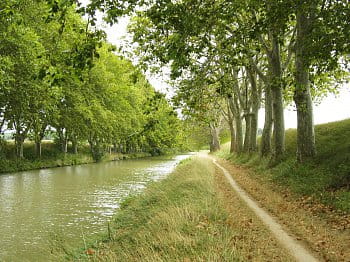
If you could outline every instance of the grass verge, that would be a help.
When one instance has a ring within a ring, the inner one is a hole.
[[[236,164],[253,169],[256,173],[255,175],[272,182],[274,184],[285,188],[298,195],[304,197],[304,200],[310,204],[315,200],[320,203],[327,206],[331,209],[335,209],[344,213],[350,214],[350,119],[315,126],[317,152],[317,156],[311,161],[301,164],[297,163],[295,159],[296,145],[296,130],[286,130],[286,157],[284,161],[273,167],[269,167],[269,159],[262,158],[257,154],[247,154],[235,155],[229,154],[227,146],[217,156],[227,159]]]
[[[70,153],[62,154],[64,153],[60,153],[53,156],[47,156],[40,159],[15,159],[17,158],[9,159],[0,159],[0,173],[8,173],[39,169],[77,165],[93,163],[95,162],[91,156],[91,154],[85,153],[74,154]],[[138,153],[128,154],[115,153],[111,154],[106,154],[100,161],[112,161],[116,160],[129,159],[140,158],[150,156],[150,153]]]
[[[225,145],[221,151],[217,153],[218,157],[228,160],[221,162],[241,185],[246,190],[268,210],[282,221],[293,233],[306,241],[309,246],[327,261],[350,261],[350,148],[350,119],[316,126],[317,158],[301,165],[295,161],[296,142],[296,130],[290,130],[286,131],[286,157],[284,161],[273,167],[269,166],[269,159],[262,158],[257,154],[248,154],[234,155],[229,153],[229,145]]]
[[[270,213],[295,236],[300,241],[310,248],[321,258],[325,261],[350,261],[350,231],[349,226],[350,217],[329,211],[319,207],[319,204],[306,204],[304,199],[282,187],[278,187],[269,180],[257,174],[256,171],[241,166],[233,165],[230,161],[224,160],[219,160],[220,164],[226,168],[240,185],[245,190],[266,210]]]
[[[285,251],[281,249],[269,232],[238,198],[232,191],[221,173],[216,171],[211,161],[205,158],[193,158],[180,164],[174,172],[165,179],[159,182],[151,184],[144,193],[130,198],[124,202],[111,223],[108,231],[103,238],[86,245],[83,249],[75,252],[68,252],[68,260],[117,261],[245,261],[293,261]]]

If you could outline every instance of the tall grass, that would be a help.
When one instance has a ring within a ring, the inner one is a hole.
[[[215,191],[213,172],[213,166],[207,161],[197,159],[192,161],[188,160],[181,164],[173,174],[163,181],[152,184],[145,193],[128,199],[124,202],[110,225],[108,232],[103,239],[90,244],[90,248],[81,250],[76,253],[70,253],[68,259],[72,260],[87,259],[92,259],[100,261],[234,261],[243,261],[234,245],[234,231],[226,222],[228,215],[227,211],[222,207]]]

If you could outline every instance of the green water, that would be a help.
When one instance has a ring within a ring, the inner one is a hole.
[[[71,246],[79,247],[84,245],[84,239],[88,239],[106,231],[108,221],[118,209],[118,205],[126,196],[142,191],[149,182],[161,179],[171,172],[179,161],[187,157],[186,154],[172,158],[149,158],[137,160],[130,160],[57,168],[0,175],[0,261],[43,261],[54,260],[50,255],[52,235],[57,235]]]

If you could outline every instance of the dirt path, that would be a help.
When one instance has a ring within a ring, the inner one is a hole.
[[[230,174],[226,169],[216,162],[215,158],[211,158],[216,166],[222,170],[226,178],[232,187],[240,197],[247,205],[261,220],[270,230],[279,242],[280,244],[284,246],[297,261],[308,262],[315,262],[319,260],[314,257],[310,252],[301,245],[300,245],[296,239],[288,234],[276,220],[263,209],[236,183]]]

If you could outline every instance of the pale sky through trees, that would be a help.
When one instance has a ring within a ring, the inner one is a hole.
[[[339,91],[339,95],[330,94],[318,105],[314,105],[314,120],[315,124],[325,123],[350,118],[350,84],[346,84]],[[124,17],[120,19],[118,24],[111,26],[103,25],[101,13],[99,16],[99,24],[107,32],[107,41],[119,47],[123,43],[123,39],[127,36],[127,25],[129,21],[129,17]],[[165,93],[171,92],[169,85],[167,85],[165,77],[157,76],[148,76],[149,81],[156,89]],[[290,107],[285,110],[285,125],[286,129],[291,128],[296,128],[297,124],[297,116],[296,112]],[[262,128],[264,124],[264,111],[262,108],[259,113],[259,127]]]

